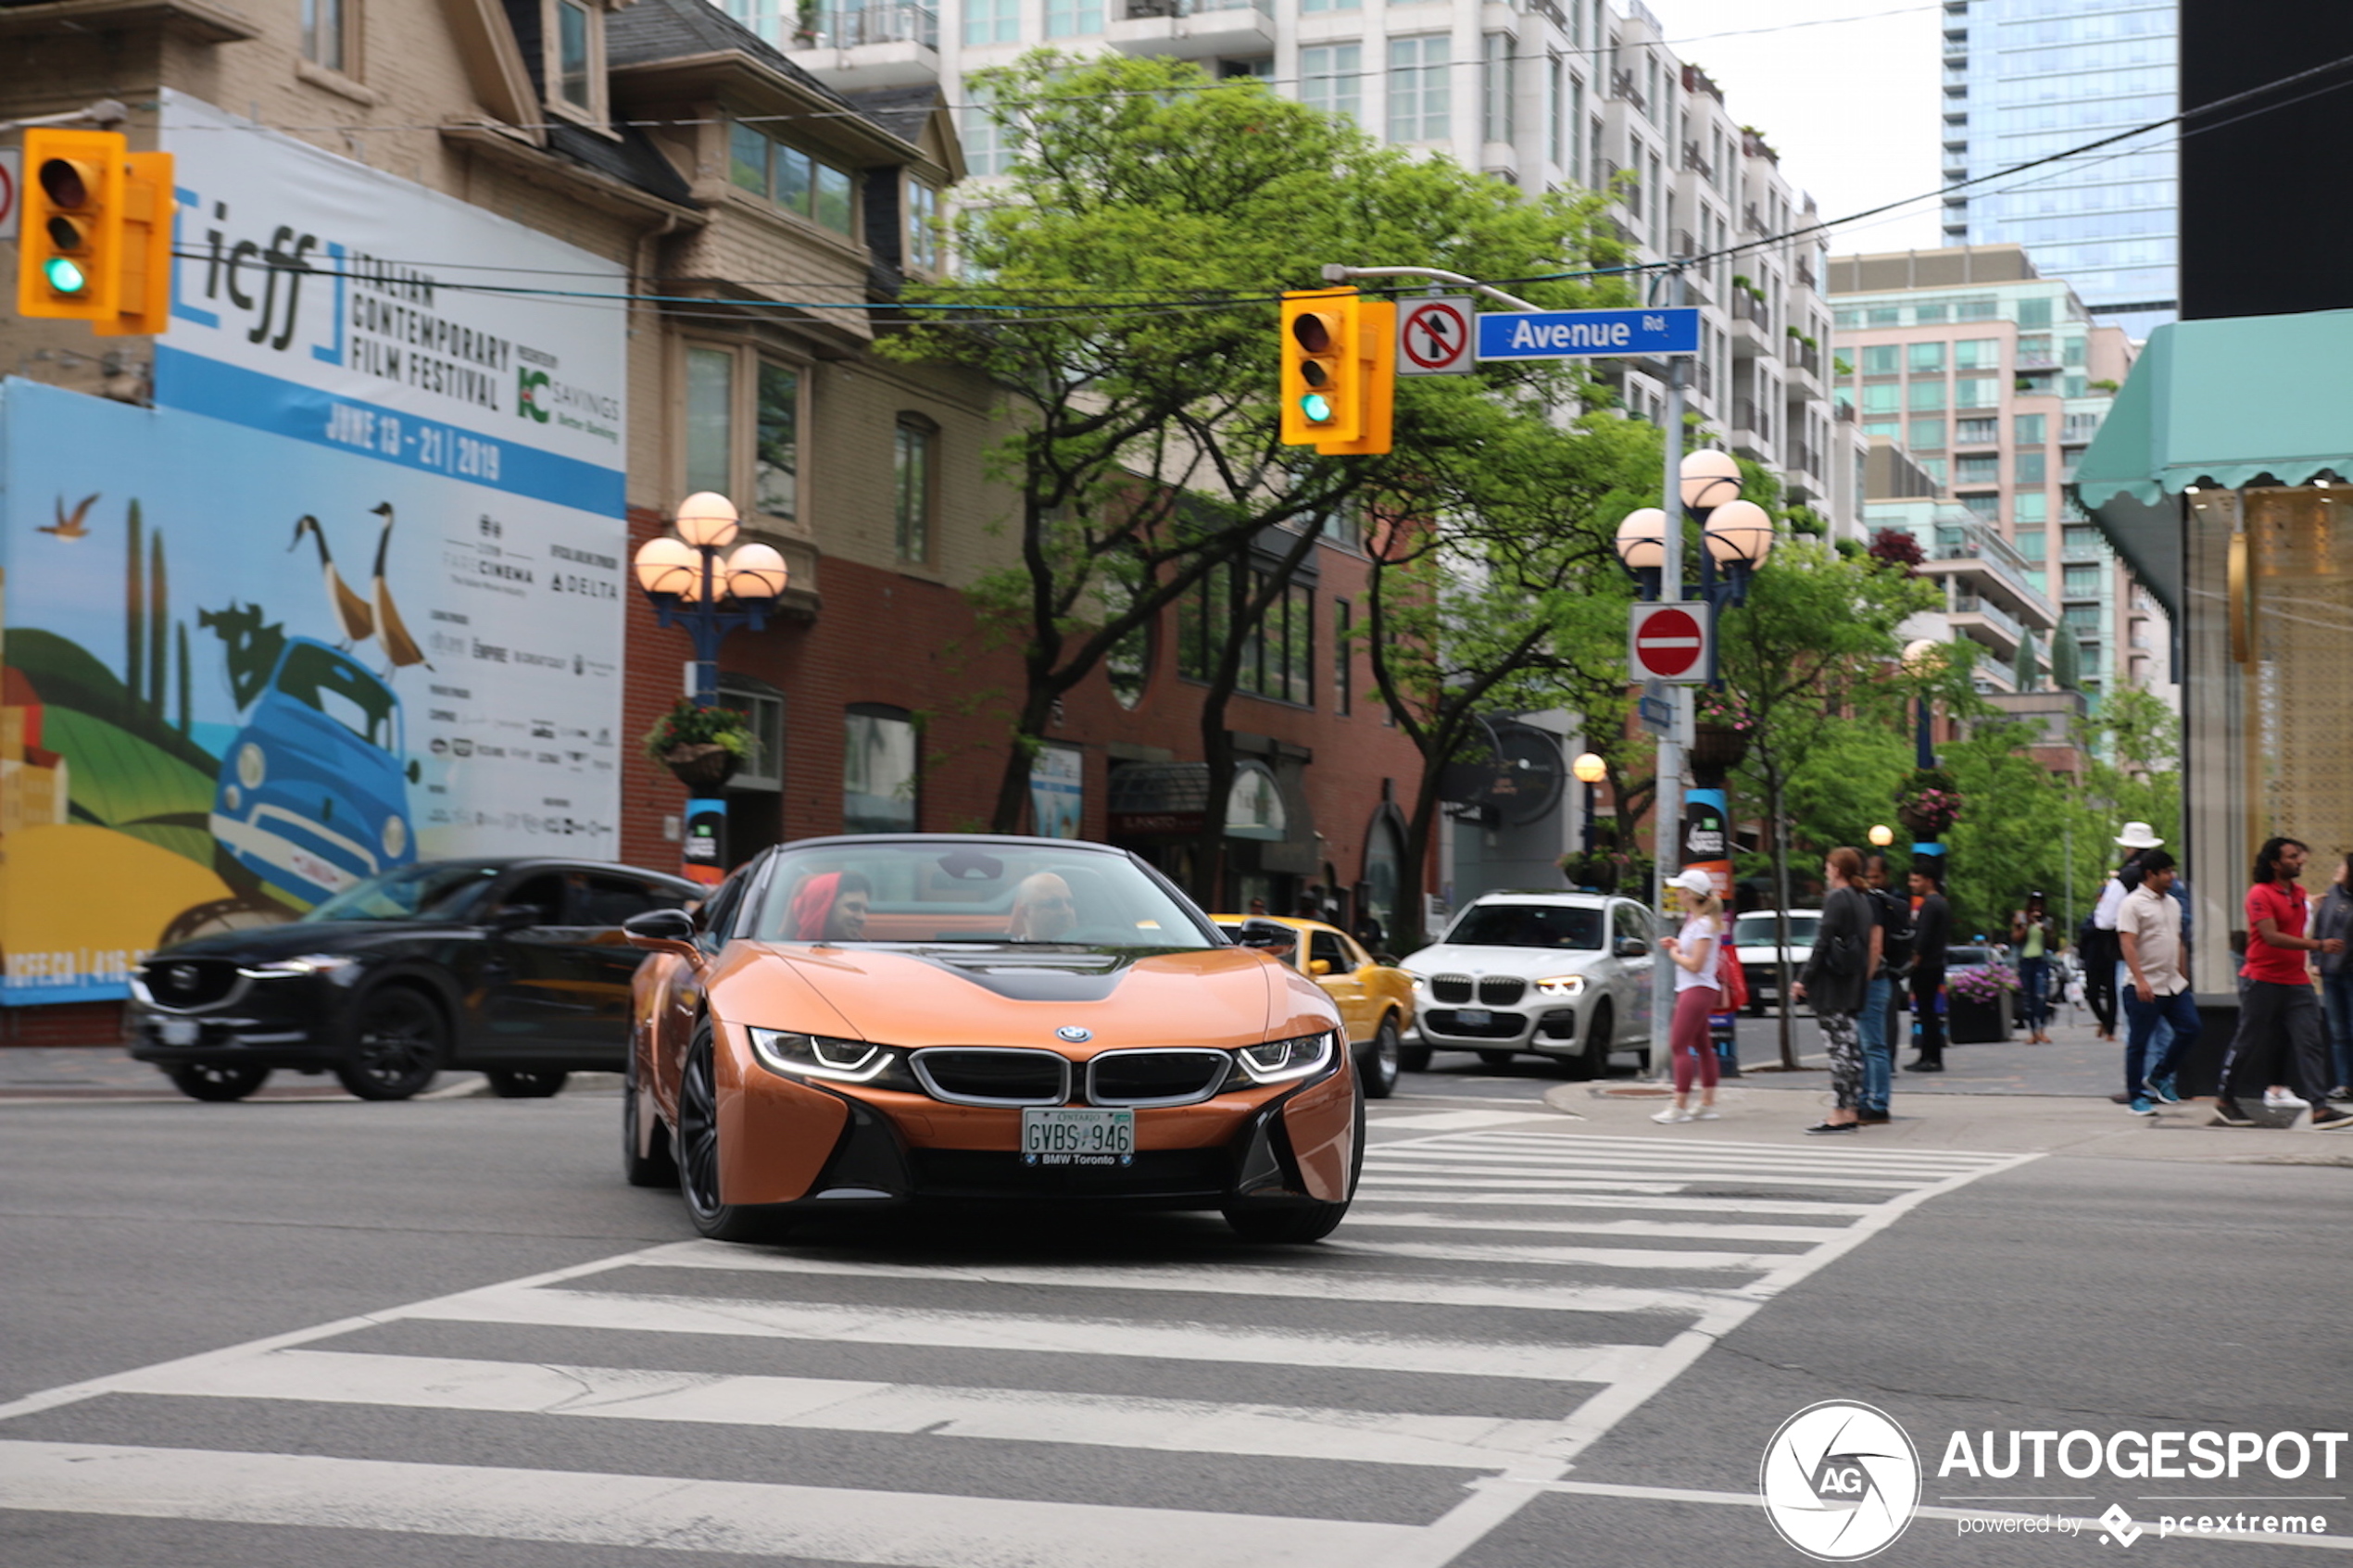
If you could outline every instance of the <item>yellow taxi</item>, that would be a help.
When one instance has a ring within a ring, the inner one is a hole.
[[[1314,979],[1337,1005],[1353,1048],[1364,1096],[1382,1099],[1392,1094],[1400,1073],[1403,1035],[1414,1019],[1413,981],[1403,969],[1374,960],[1353,938],[1334,926],[1310,920],[1255,915],[1218,914],[1211,917],[1219,929],[1239,944],[1265,951]]]

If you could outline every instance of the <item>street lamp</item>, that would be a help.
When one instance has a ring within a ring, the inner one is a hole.
[[[1894,836],[1893,829],[1884,824],[1876,824],[1869,828],[1868,834],[1869,842],[1876,848],[1883,849],[1892,845]]]
[[[1902,652],[1902,662],[1906,671],[1916,679],[1924,680],[1939,671],[1943,666],[1944,654],[1941,645],[1931,639],[1920,639],[1908,644]],[[1924,689],[1919,697],[1916,736],[1916,765],[1922,770],[1932,769],[1935,765],[1932,739],[1932,714],[1931,698]]]
[[[1595,815],[1597,807],[1597,785],[1606,777],[1607,766],[1604,759],[1593,752],[1584,752],[1572,760],[1571,772],[1583,785],[1583,851],[1589,857],[1596,850]]]

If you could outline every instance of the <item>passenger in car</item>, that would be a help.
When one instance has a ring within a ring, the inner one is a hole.
[[[1076,904],[1069,885],[1061,876],[1051,872],[1038,872],[1024,880],[1017,887],[1009,924],[1009,935],[1016,941],[1052,941],[1062,938],[1077,925]]]
[[[855,941],[862,937],[867,922],[871,900],[871,885],[863,875],[855,872],[821,873],[809,879],[794,896],[789,913],[793,941]]]

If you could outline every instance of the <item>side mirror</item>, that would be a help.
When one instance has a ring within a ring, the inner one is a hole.
[[[547,912],[535,906],[522,905],[507,905],[497,908],[492,916],[492,927],[501,932],[515,932],[547,923]]]
[[[701,954],[695,945],[697,930],[695,918],[682,909],[661,909],[640,913],[623,922],[622,929],[625,938],[632,945],[653,951],[673,953],[698,960]]]
[[[1627,936],[1617,938],[1614,947],[1615,956],[1621,959],[1638,959],[1649,956],[1651,949],[1645,942],[1639,938]]]
[[[1288,952],[1296,947],[1298,935],[1292,928],[1269,920],[1252,917],[1244,921],[1234,938],[1238,946],[1280,954]]]
[[[1329,960],[1318,959],[1309,960],[1308,972],[1311,975],[1319,977],[1330,974],[1332,967]]]

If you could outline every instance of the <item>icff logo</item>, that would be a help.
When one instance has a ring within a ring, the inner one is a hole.
[[[542,423],[547,422],[550,417],[547,411],[539,406],[536,399],[537,393],[550,384],[550,377],[544,371],[526,365],[518,367],[518,384],[517,406],[518,413]]]

